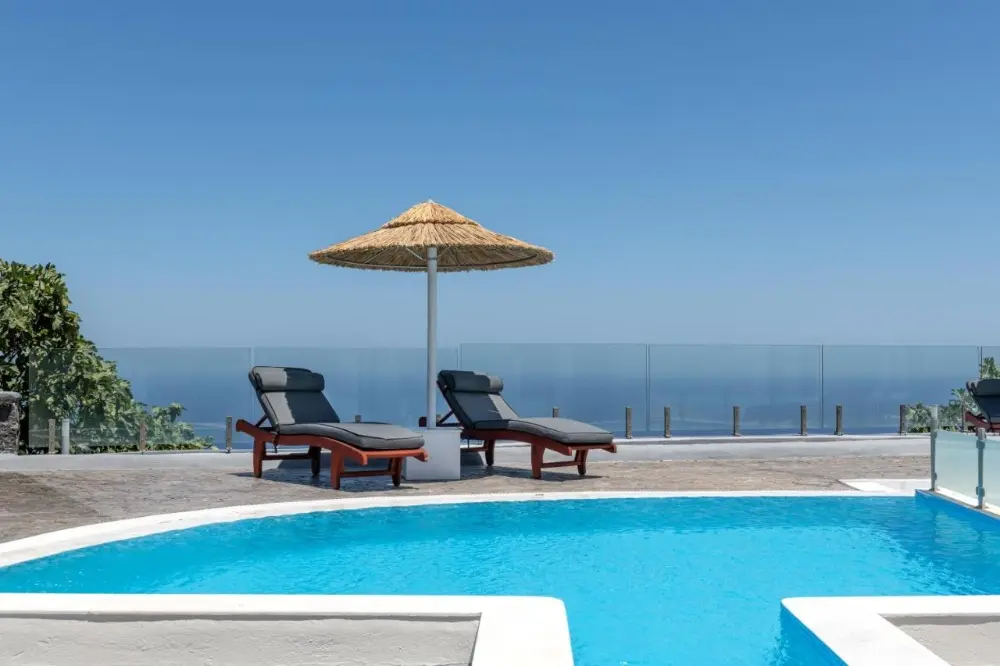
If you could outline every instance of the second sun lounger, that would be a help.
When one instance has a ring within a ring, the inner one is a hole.
[[[1000,432],[1000,379],[983,379],[981,380],[967,383],[966,388],[982,412],[982,416],[977,416],[967,411],[965,417],[966,424],[974,428],[982,427],[989,432]]]
[[[424,441],[419,434],[396,425],[377,423],[341,423],[337,414],[323,393],[325,381],[322,375],[302,368],[258,366],[251,369],[249,377],[265,414],[255,425],[241,419],[236,423],[236,430],[253,436],[253,472],[256,479],[262,476],[263,460],[306,459],[311,460],[313,476],[319,474],[321,449],[329,450],[331,457],[330,470],[332,487],[339,490],[341,478],[390,475],[395,486],[400,486],[403,462],[408,456],[425,462],[429,456],[423,447]],[[388,460],[386,469],[344,471],[345,458],[366,466],[371,460]],[[272,444],[276,451],[279,446],[309,446],[307,453],[266,454],[267,444]],[[271,426],[263,425],[266,420]]]
[[[467,371],[445,371],[439,372],[437,384],[452,411],[439,421],[438,426],[447,426],[446,419],[453,414],[462,428],[462,439],[481,440],[484,445],[467,450],[484,451],[488,467],[493,465],[495,444],[499,440],[517,441],[531,444],[532,477],[539,479],[543,468],[576,466],[581,477],[586,474],[586,462],[590,450],[616,451],[612,433],[588,424],[566,418],[521,418],[501,395],[503,383],[498,377]],[[573,460],[545,463],[543,459],[546,449],[567,456],[573,456]]]

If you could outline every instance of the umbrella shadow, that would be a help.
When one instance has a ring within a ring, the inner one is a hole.
[[[545,469],[541,480],[532,479],[530,467],[526,465],[502,464],[487,467],[481,454],[477,452],[463,452],[461,458],[461,476],[459,481],[428,481],[417,483],[408,483],[404,480],[400,487],[393,487],[389,476],[359,477],[349,477],[342,479],[341,492],[352,493],[426,491],[434,492],[436,486],[446,490],[452,484],[491,478],[508,478],[512,481],[511,491],[524,490],[524,482],[531,482],[542,490],[549,484],[573,482],[600,479],[605,476],[590,472],[584,477],[579,476],[574,467]],[[311,474],[309,461],[297,460],[283,460],[275,467],[265,470],[262,480],[300,486],[309,486],[330,490],[329,455],[325,453],[321,459],[320,473],[317,477]],[[344,470],[385,469],[387,464],[380,461],[366,466],[347,463]],[[253,478],[252,472],[248,470],[232,473],[236,477]],[[467,489],[473,493],[477,489],[473,485]],[[495,493],[498,488],[492,487],[488,490]]]
[[[600,475],[594,474],[589,471],[586,476],[581,477],[573,466],[543,469],[542,479],[535,480],[531,475],[530,465],[517,463],[508,460],[490,467],[486,466],[483,455],[478,452],[463,451],[461,455],[462,478],[507,477],[514,479],[525,479],[542,483],[550,481],[566,482],[604,478]]]

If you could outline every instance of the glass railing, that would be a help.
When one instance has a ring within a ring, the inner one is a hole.
[[[822,350],[823,400],[827,427],[837,404],[843,405],[845,424],[849,424],[850,432],[863,433],[892,432],[898,428],[900,405],[926,404],[930,405],[945,404],[950,400],[952,390],[964,386],[967,381],[978,377],[980,350],[974,346],[824,346]]]
[[[175,403],[181,405],[184,410],[179,419],[191,425],[200,436],[212,438],[213,442],[221,442],[224,435],[225,417],[250,418],[259,410],[246,373],[254,362],[253,349],[235,348],[100,348],[99,353],[103,358],[116,364],[119,375],[130,382],[135,400],[146,405],[166,407]]]
[[[841,405],[845,434],[891,433],[899,429],[900,404],[947,404],[952,391],[977,375],[981,356],[1000,355],[1000,348],[954,347],[753,346],[609,344],[464,344],[438,350],[438,367],[475,370],[501,376],[507,401],[523,416],[545,416],[557,408],[561,416],[589,422],[621,434],[627,432],[626,409],[631,416],[631,432],[636,438],[664,433],[664,408],[669,406],[672,435],[726,435],[732,431],[734,406],[740,406],[740,430],[743,435],[798,433],[804,408],[809,434],[833,434],[837,409]],[[326,393],[342,420],[360,419],[414,425],[425,410],[425,350],[418,348],[101,348],[97,356],[62,350],[37,350],[32,356],[27,386],[29,446],[38,452],[62,445],[62,418],[71,420],[71,446],[80,451],[163,445],[225,447],[227,418],[257,420],[261,411],[246,376],[252,364],[308,367],[326,376]],[[232,440],[236,447],[246,446],[246,439],[237,433]],[[438,412],[448,411],[439,396]]]
[[[380,421],[416,427],[419,417],[426,413],[426,371],[427,355],[425,349],[409,348],[280,348],[268,347],[251,349],[252,365],[268,365],[304,367],[324,375],[327,397],[342,421],[350,421],[358,417],[366,421]],[[458,350],[454,348],[441,348],[436,351],[439,368],[455,368],[458,364]],[[249,386],[246,369],[239,375],[250,396],[249,414],[259,414],[261,410]],[[439,394],[437,402],[439,412],[446,412],[445,403]]]
[[[500,376],[504,381],[504,398],[523,416],[549,416],[555,406],[560,416],[584,421],[615,432],[625,432],[625,407],[632,407],[633,432],[647,431],[648,403],[647,346],[639,344],[464,344],[459,349],[459,369],[477,371]]]
[[[983,501],[987,507],[994,511],[1000,511],[1000,438],[989,436],[983,438],[983,464],[982,481],[984,493]]]
[[[980,348],[980,355],[981,359],[992,358],[1000,365],[1000,346],[984,346]]]
[[[649,350],[649,399],[654,416],[652,422],[654,432],[662,431],[664,423],[663,406],[671,406],[671,431],[677,435],[694,434],[719,435],[731,433],[733,425],[733,406],[740,406],[740,430],[742,434],[779,434],[799,432],[802,406],[806,406],[808,427],[813,430],[823,430],[821,348],[814,346],[722,346],[700,345],[650,345]]]
[[[979,465],[980,455],[979,448],[981,439],[975,434],[939,430],[933,433],[932,458],[932,489],[950,495],[970,505],[979,505],[980,471]]]

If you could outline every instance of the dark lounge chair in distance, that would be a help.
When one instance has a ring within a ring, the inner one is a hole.
[[[467,371],[445,371],[439,373],[437,383],[451,411],[437,422],[439,426],[462,426],[461,438],[469,440],[480,440],[484,445],[464,450],[485,452],[487,466],[493,466],[495,445],[498,440],[525,442],[531,445],[532,476],[539,480],[543,468],[576,466],[581,476],[585,475],[587,456],[592,449],[616,452],[612,433],[579,421],[556,417],[521,418],[502,397],[503,381],[498,377]],[[543,462],[545,449],[573,457],[571,461]],[[449,424],[445,422],[453,414],[459,424]]]
[[[331,486],[339,490],[341,478],[367,476],[391,476],[394,486],[400,486],[403,460],[409,456],[425,462],[429,457],[423,446],[423,438],[417,433],[396,425],[377,423],[342,423],[323,392],[325,381],[322,375],[302,368],[258,366],[250,370],[249,377],[265,414],[255,425],[241,419],[236,423],[236,430],[250,435],[254,439],[253,458],[253,473],[256,478],[262,477],[262,464],[264,460],[305,459],[311,460],[313,476],[319,474],[321,449],[327,449],[331,455]],[[387,469],[344,471],[345,458],[366,466],[371,460],[388,460]],[[278,446],[309,446],[307,453],[266,454],[267,443],[273,444],[276,452]],[[270,422],[270,426],[262,426],[265,420]]]
[[[973,428],[983,427],[987,432],[1000,432],[1000,379],[982,379],[977,381],[969,382],[966,385],[967,390],[978,406],[982,413],[981,417],[966,411],[965,416],[965,423]]]

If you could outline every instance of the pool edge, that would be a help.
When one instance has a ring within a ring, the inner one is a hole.
[[[79,549],[113,542],[209,525],[236,522],[242,520],[312,513],[380,508],[504,502],[634,499],[707,498],[744,498],[781,497],[796,498],[821,497],[863,498],[913,497],[913,492],[892,493],[846,490],[842,491],[653,491],[561,492],[449,495],[427,495],[407,497],[387,497],[383,496],[243,505],[161,514],[92,524],[45,533],[0,544],[0,568]]]

